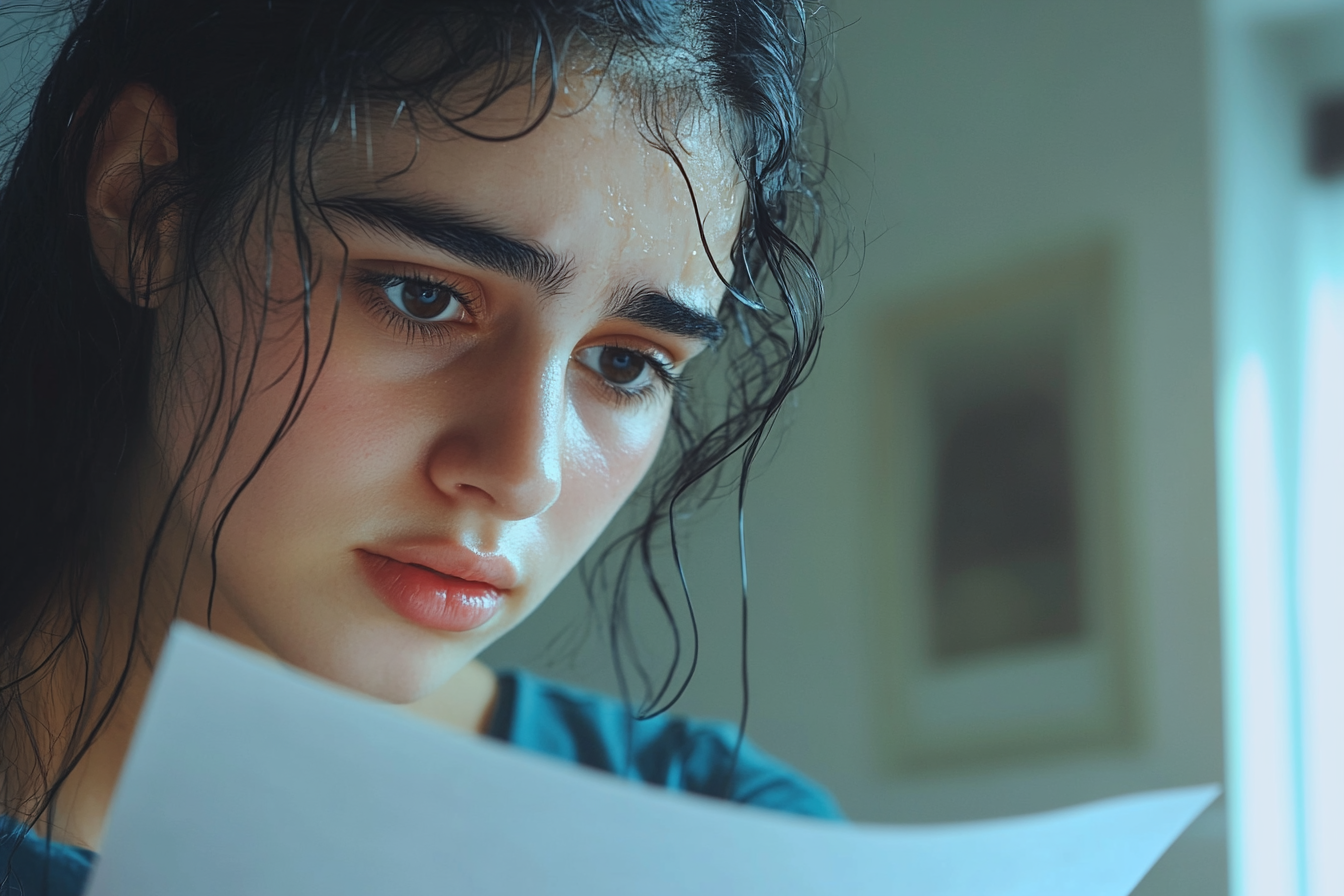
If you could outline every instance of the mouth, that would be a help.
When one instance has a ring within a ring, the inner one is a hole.
[[[503,608],[506,586],[516,581],[516,576],[507,562],[493,566],[467,558],[457,558],[457,562],[439,562],[433,567],[418,561],[417,551],[402,553],[396,558],[368,550],[357,550],[362,572],[384,604],[407,620],[430,629],[452,632],[467,632],[483,626]]]

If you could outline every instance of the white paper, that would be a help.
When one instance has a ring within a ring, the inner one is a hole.
[[[178,624],[163,655],[116,794],[90,889],[91,896],[293,896],[343,894],[514,896],[674,896],[712,894],[896,896],[1124,896],[1218,792],[1213,785],[1139,794],[1021,818],[932,826],[885,826],[821,822],[659,790],[445,730],[288,669],[207,633]]]

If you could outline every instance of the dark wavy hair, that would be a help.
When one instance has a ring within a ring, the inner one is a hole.
[[[721,117],[747,191],[720,318],[729,336],[715,353],[714,404],[679,396],[659,461],[642,489],[648,514],[603,551],[589,585],[603,604],[617,675],[629,701],[631,676],[642,680],[639,715],[660,713],[680,696],[693,670],[698,641],[685,576],[669,594],[656,575],[655,546],[669,533],[675,557],[677,506],[716,492],[726,466],[736,476],[739,516],[747,474],[781,405],[809,370],[822,328],[822,286],[813,260],[821,230],[817,189],[826,160],[808,151],[818,86],[816,10],[809,0],[89,0],[69,7],[73,21],[10,157],[0,207],[0,470],[0,728],[6,810],[38,818],[106,722],[136,661],[146,580],[169,507],[146,557],[129,652],[106,656],[105,633],[89,630],[90,611],[108,606],[107,524],[138,433],[147,420],[151,368],[174,360],[152,357],[157,319],[147,300],[158,248],[151,236],[169,221],[176,236],[176,285],[209,311],[208,270],[242,264],[241,242],[254,226],[266,232],[278,210],[314,207],[307,176],[314,153],[367,103],[389,104],[409,117],[489,140],[526,134],[549,114],[566,67],[578,62],[617,78],[642,109],[647,138],[674,158],[677,120],[699,108]],[[167,99],[176,115],[179,158],[143,180],[129,255],[130,297],[119,293],[94,258],[85,208],[87,171],[102,120],[123,88],[146,83]],[[673,660],[657,674],[634,653],[626,605],[632,574],[645,572],[674,640]],[[83,676],[85,700],[60,733],[45,729],[24,697],[66,661]],[[329,324],[309,320],[307,293],[314,275],[305,232],[294,237],[306,279],[302,373],[271,447],[299,413],[328,348]],[[474,134],[473,118],[500,96],[523,85],[540,98],[527,125],[507,137]],[[220,377],[186,469],[171,471],[179,490],[210,434],[229,433],[250,384],[232,392]],[[217,539],[222,517],[202,522]],[[689,645],[678,624],[680,615],[690,618]]]

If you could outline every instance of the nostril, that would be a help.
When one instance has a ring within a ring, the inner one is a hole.
[[[463,482],[459,482],[454,487],[454,491],[460,494],[469,495],[477,495],[488,498],[491,496],[483,489],[477,486]]]

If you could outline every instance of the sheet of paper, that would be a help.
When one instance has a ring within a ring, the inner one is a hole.
[[[324,684],[201,631],[179,623],[164,653],[114,801],[89,892],[94,896],[292,896],[354,894],[510,896],[680,896],[684,894],[904,896],[1122,896],[1129,893],[1176,837],[1217,795],[1213,786],[1144,793],[1021,818],[935,826],[848,825],[802,819],[659,790],[437,728],[389,707]]]

